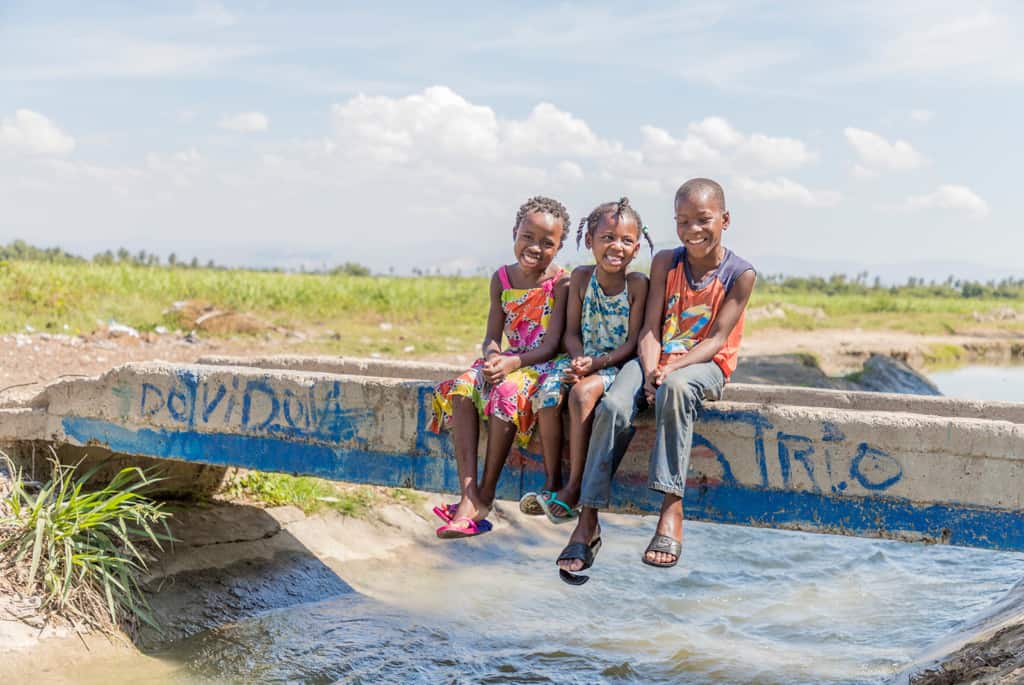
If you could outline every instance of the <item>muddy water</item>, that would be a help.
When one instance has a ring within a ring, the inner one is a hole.
[[[655,521],[620,516],[605,524],[605,543],[589,584],[576,589],[559,582],[552,562],[561,540],[546,530],[536,540],[497,531],[475,540],[443,543],[451,554],[443,564],[421,564],[414,558],[342,564],[336,571],[354,589],[327,600],[268,612],[178,641],[153,656],[98,664],[75,674],[78,683],[333,682],[530,683],[658,682],[671,683],[884,683],[929,642],[966,621],[1024,575],[1024,556],[687,522],[683,563],[669,572],[642,566],[638,556]]]

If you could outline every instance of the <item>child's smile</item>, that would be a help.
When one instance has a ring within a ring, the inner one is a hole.
[[[592,236],[587,235],[587,244],[592,250],[597,264],[602,270],[614,273],[625,269],[635,256],[639,248],[639,228],[631,217],[622,216],[618,221],[603,219]]]
[[[524,217],[516,232],[514,248],[514,253],[521,268],[528,272],[543,272],[550,265],[561,246],[563,231],[562,221],[549,214],[538,212],[531,212]]]
[[[730,219],[728,211],[724,211],[719,202],[707,193],[701,193],[677,198],[676,203],[676,218],[677,234],[681,242],[685,245],[692,260],[717,259],[720,253],[722,232],[728,228]]]

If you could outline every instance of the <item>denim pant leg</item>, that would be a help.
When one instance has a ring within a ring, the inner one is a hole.
[[[657,390],[655,402],[655,439],[649,465],[649,489],[682,497],[685,487],[692,441],[694,420],[703,400],[718,400],[721,396],[725,382],[723,373],[714,361],[684,367],[669,374]]]
[[[581,487],[580,505],[597,508],[605,508],[609,505],[612,479],[627,449],[635,430],[632,424],[642,397],[644,375],[638,359],[634,359],[624,365],[619,371],[610,387],[595,409],[592,429]]]

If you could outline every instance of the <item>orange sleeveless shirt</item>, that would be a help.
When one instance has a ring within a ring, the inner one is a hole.
[[[701,282],[693,281],[685,256],[685,247],[676,248],[674,258],[666,279],[664,316],[662,328],[662,349],[659,366],[687,353],[707,336],[729,291],[739,276],[747,270],[753,270],[753,266],[726,248],[723,260],[718,268],[708,273]],[[741,315],[722,348],[713,358],[727,381],[735,369],[745,318],[745,310]]]

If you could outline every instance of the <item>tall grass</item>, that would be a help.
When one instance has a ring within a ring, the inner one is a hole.
[[[176,300],[201,299],[219,308],[252,313],[275,325],[323,332],[317,349],[325,352],[358,353],[377,350],[396,354],[412,345],[416,354],[471,350],[482,338],[488,306],[488,290],[486,278],[429,276],[417,278],[337,274],[304,274],[197,268],[184,269],[114,264],[0,261],[0,332],[23,330],[26,324],[40,331],[88,332],[95,329],[98,321],[113,319],[146,331],[162,324],[173,329],[179,322],[171,306]],[[1013,332],[1024,330],[1024,324],[1009,320],[979,322],[974,319],[997,309],[1022,307],[1022,297],[996,290],[969,297],[951,288],[924,288],[918,287],[841,289],[790,285],[766,279],[755,288],[751,307],[778,302],[823,310],[824,318],[792,312],[785,318],[750,322],[751,332],[766,328],[806,329],[865,327],[928,333],[968,332],[980,328]],[[392,324],[382,333],[380,323]]]
[[[352,340],[375,335],[379,323],[389,322],[396,335],[403,335],[403,347],[412,343],[420,351],[440,351],[443,336],[462,341],[469,334],[474,341],[482,338],[488,303],[487,280],[480,278],[442,277],[365,277],[342,274],[294,274],[238,270],[157,268],[126,265],[66,264],[12,261],[0,263],[0,331],[22,331],[26,324],[44,332],[88,332],[97,328],[97,321],[116,320],[145,331],[161,325],[173,328],[179,323],[171,307],[176,300],[199,299],[221,308],[252,313],[278,326],[332,330]]]
[[[8,492],[0,502],[0,570],[9,582],[25,595],[41,597],[41,613],[47,617],[60,616],[96,629],[109,630],[119,625],[131,628],[138,619],[156,628],[136,577],[147,568],[141,544],[148,543],[160,548],[161,543],[171,539],[167,524],[168,514],[161,505],[150,500],[141,492],[159,480],[136,467],[123,469],[104,486],[94,490],[87,489],[95,468],[76,478],[76,465],[63,465],[53,456],[51,479],[33,493],[9,458],[0,454],[13,478]]]

